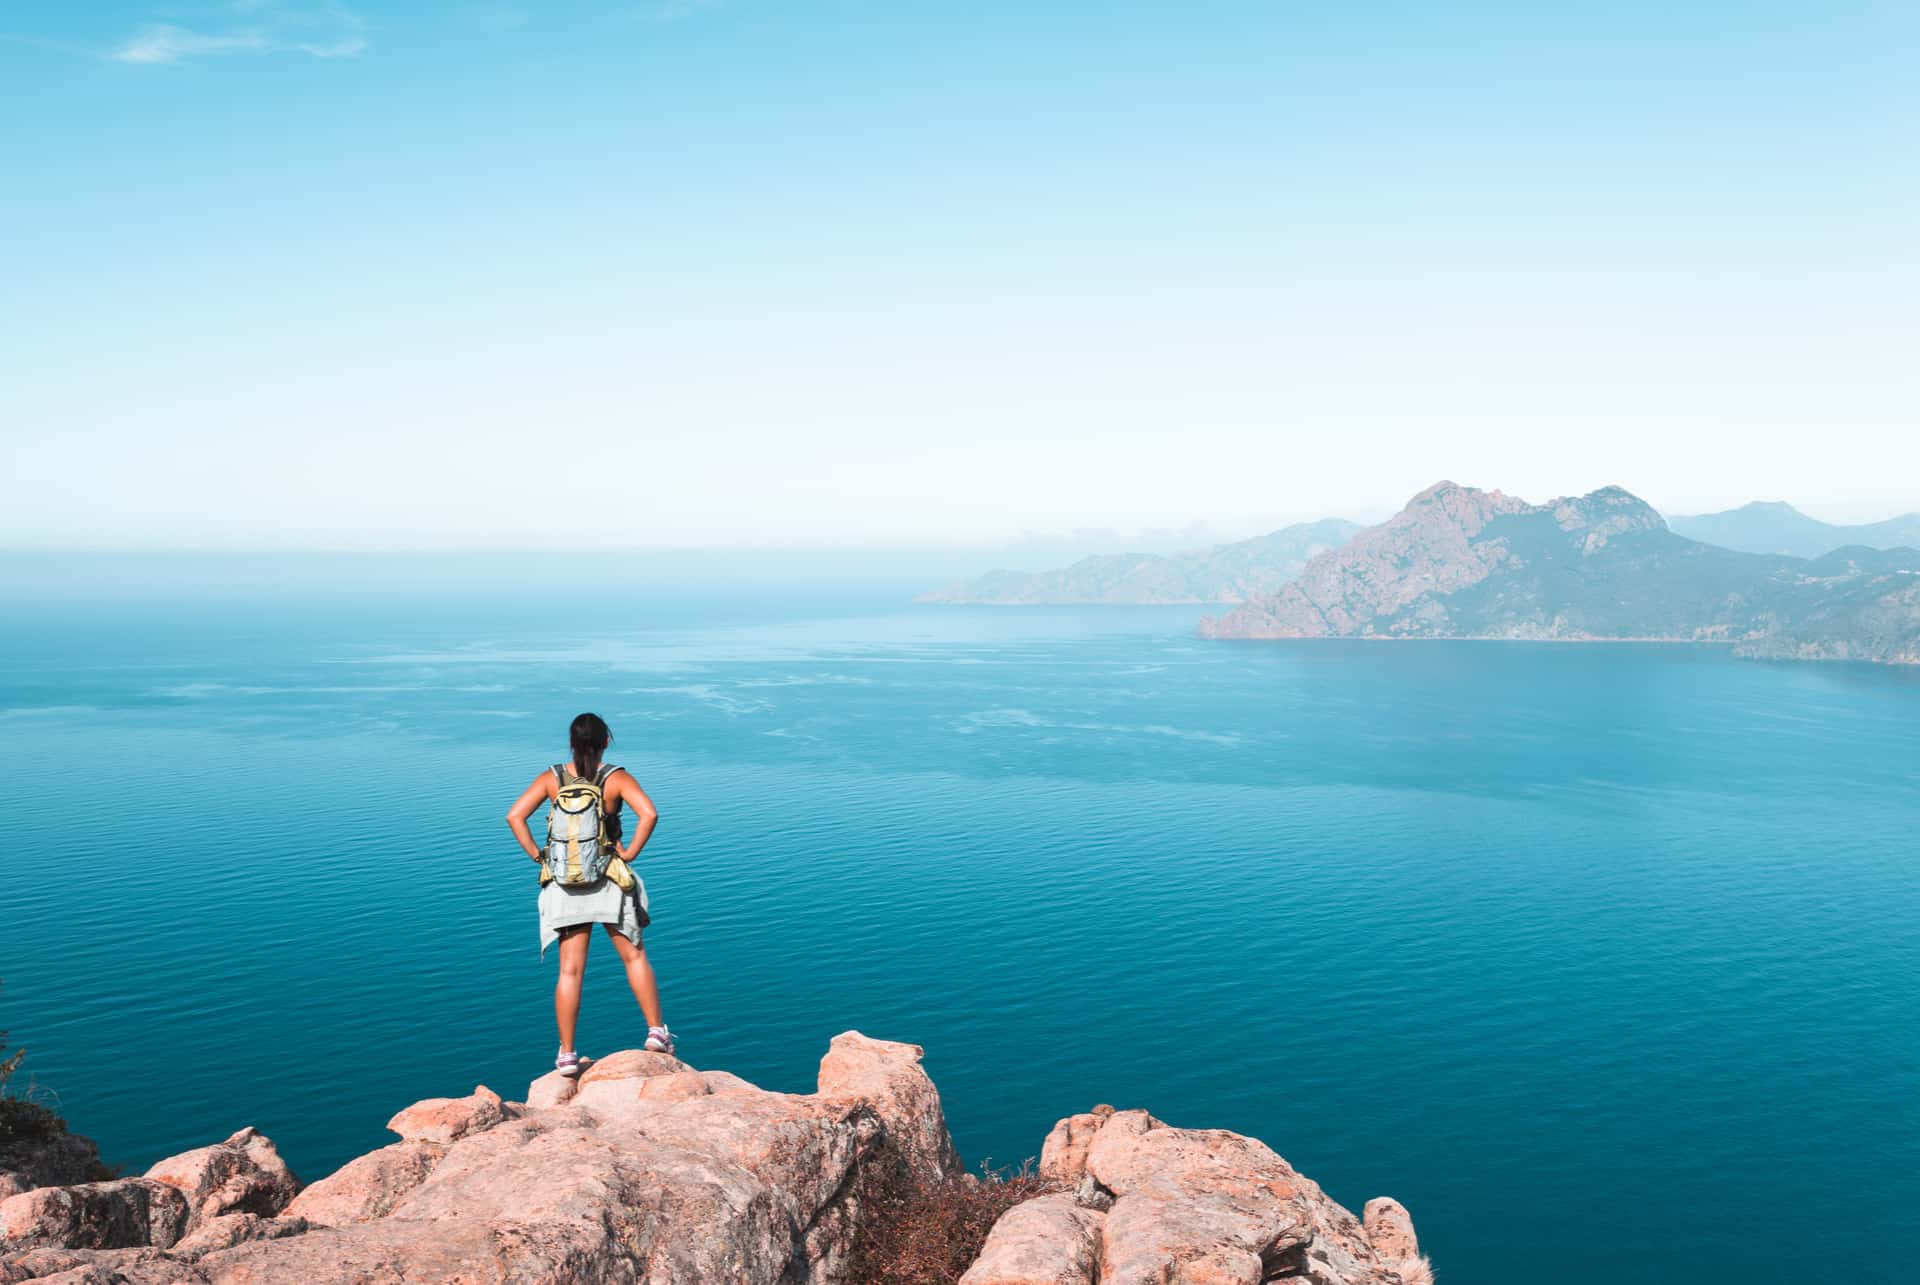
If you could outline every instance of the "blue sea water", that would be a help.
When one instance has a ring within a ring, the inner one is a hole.
[[[590,629],[554,619],[536,593],[496,602],[470,591],[134,596],[108,604],[49,598],[0,621],[0,761],[11,802],[0,885],[0,1019],[66,1115],[128,1169],[256,1124],[310,1177],[387,1140],[381,1124],[400,1105],[486,1083],[511,1097],[551,1062],[550,959],[538,957],[532,872],[500,820],[582,708],[600,711],[664,817],[643,862],[656,917],[647,937],[687,1059],[781,1089],[806,1090],[829,1038],[845,1028],[921,1043],[969,1161],[1020,1162],[1058,1116],[1103,1101],[1260,1136],[1351,1207],[1384,1193],[1406,1201],[1445,1280],[1468,1283],[1911,1281],[1920,1258],[1920,674],[1887,668],[1748,664],[1711,648],[1502,644],[1227,644],[1195,640],[1196,609],[930,609],[872,590],[789,585],[747,593],[676,588],[614,596]],[[645,1031],[603,941],[590,963],[582,1043],[590,1052],[637,1044]]]

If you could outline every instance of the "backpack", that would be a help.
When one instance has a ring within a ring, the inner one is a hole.
[[[604,808],[603,787],[610,776],[620,768],[604,764],[592,779],[575,775],[566,764],[557,764],[553,769],[560,786],[550,806],[545,853],[546,879],[566,887],[585,887],[602,879],[616,854],[617,830],[610,824]]]

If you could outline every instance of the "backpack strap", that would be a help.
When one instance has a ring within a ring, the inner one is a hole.
[[[604,785],[611,775],[621,770],[620,766],[603,764],[593,781],[595,785],[604,789]]]
[[[561,786],[565,785],[567,775],[564,764],[556,764],[550,769],[556,777],[557,784]]]

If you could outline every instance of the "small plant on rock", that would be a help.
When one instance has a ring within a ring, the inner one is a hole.
[[[1031,1160],[1016,1170],[983,1164],[980,1175],[959,1174],[938,1181],[912,1177],[906,1169],[874,1168],[861,1195],[862,1219],[850,1249],[845,1277],[847,1285],[954,1285],[979,1254],[993,1225],[1006,1211],[1028,1199],[1058,1189],[1056,1184],[1032,1173]]]
[[[65,1132],[66,1126],[61,1117],[40,1103],[19,1094],[12,1088],[11,1081],[22,1065],[26,1050],[18,1047],[8,1054],[6,1031],[0,1031],[0,1150],[14,1143],[34,1141],[55,1137]]]

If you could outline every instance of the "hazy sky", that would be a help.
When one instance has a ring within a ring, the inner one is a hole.
[[[1441,476],[1538,498],[1618,482],[1676,513],[1782,497],[1834,518],[1920,508],[1920,7],[1907,0],[1312,3],[1277,0],[656,0],[652,3],[329,3],[325,0],[7,1],[0,16],[0,546],[386,547],[961,542],[1084,527],[1256,527],[1319,514],[1377,515]]]

